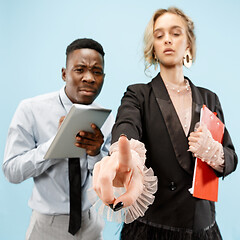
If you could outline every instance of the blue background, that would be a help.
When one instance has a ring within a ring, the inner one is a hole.
[[[118,2],[110,1],[93,1],[25,0],[0,0],[0,27],[1,31],[0,46],[1,91],[0,98],[1,109],[0,140],[0,158],[3,159],[4,148],[8,129],[11,119],[20,100],[40,94],[60,89],[64,84],[61,78],[61,69],[65,64],[65,50],[67,45],[77,38],[88,37],[95,39],[103,45],[106,53],[105,64],[106,75],[104,87],[98,101],[107,108],[112,108],[114,115],[127,85],[139,82],[147,82],[151,79],[145,75],[142,54],[142,40],[144,30],[154,11],[159,8],[164,8],[174,5],[184,10],[194,20],[197,38],[197,60],[193,67],[184,73],[196,84],[210,89],[218,94],[224,111],[226,124],[238,153],[240,149],[239,130],[240,113],[239,108],[240,98],[239,89],[240,47],[239,15],[240,5],[239,0],[209,0],[194,1],[190,0],[161,1],[150,0],[146,1],[134,0],[130,1],[123,0]],[[31,212],[27,204],[32,188],[32,180],[30,179],[18,185],[8,183],[0,170],[0,240],[19,240],[24,239]],[[220,182],[219,191],[219,201],[217,205],[217,218],[224,240],[240,240],[239,201],[240,197],[239,184],[240,177],[238,170]],[[104,234],[104,240],[111,240],[118,239],[118,225],[114,223],[106,223]],[[152,77],[156,74],[152,69]]]

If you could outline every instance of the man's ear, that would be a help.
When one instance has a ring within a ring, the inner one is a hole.
[[[66,81],[66,68],[62,68],[62,77],[63,81]]]

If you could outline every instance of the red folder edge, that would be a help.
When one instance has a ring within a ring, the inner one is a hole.
[[[201,159],[197,158],[195,164],[194,176],[193,181],[193,196],[198,198],[217,202],[218,198],[218,185],[219,179],[216,175],[214,171],[207,163],[202,161]],[[215,113],[211,112],[204,104],[201,113],[201,123],[204,123],[212,134],[213,139],[221,143],[222,143],[223,136],[224,132],[224,124],[217,118]]]

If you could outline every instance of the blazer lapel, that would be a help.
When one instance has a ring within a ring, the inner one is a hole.
[[[200,115],[201,109],[204,103],[203,99],[199,91],[195,85],[186,77],[185,78],[189,81],[192,93],[192,117],[189,133],[190,134],[193,130],[194,132],[195,124],[200,121]]]
[[[188,144],[188,140],[183,130],[182,126],[175,109],[172,103],[169,94],[159,73],[152,81],[152,87],[159,107],[165,122],[172,144],[177,160],[182,168],[187,172],[192,175],[194,167],[194,162],[192,161],[192,157],[191,152],[187,151],[189,147]],[[194,88],[192,91],[193,95],[193,99],[194,99],[192,107],[192,119],[190,128],[190,132],[194,129],[195,123],[199,121],[200,112],[201,106],[200,102],[201,96],[197,89],[189,80],[191,85],[191,89]]]

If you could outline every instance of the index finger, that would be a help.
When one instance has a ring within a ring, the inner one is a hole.
[[[61,118],[59,120],[59,127],[60,127],[62,123],[65,118],[65,116],[61,116]]]
[[[119,170],[122,172],[127,172],[132,169],[132,157],[129,140],[128,141],[127,137],[122,135],[123,136],[120,136],[118,143],[119,151],[119,155],[118,159],[119,165]]]
[[[92,123],[91,126],[91,127],[93,130],[93,132],[89,132],[81,130],[77,133],[76,137],[82,137],[90,139],[93,139],[101,137],[102,138],[104,137],[101,131],[96,125]]]
[[[114,207],[120,202],[122,202],[124,207],[127,207],[133,204],[136,200],[141,194],[143,190],[144,186],[143,185],[143,175],[140,170],[136,167],[133,169],[131,181],[130,182],[125,193],[116,199],[116,201],[114,201]]]
[[[101,131],[99,127],[98,129],[98,126],[93,123],[92,122],[91,127],[93,130],[95,135],[98,136],[103,136],[102,132]]]

